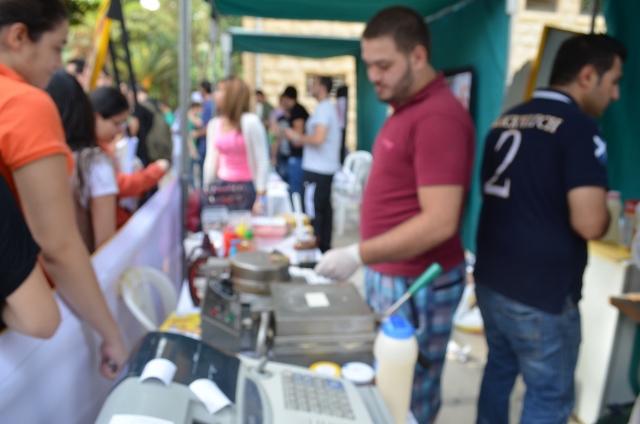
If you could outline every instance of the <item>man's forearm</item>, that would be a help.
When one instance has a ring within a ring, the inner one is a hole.
[[[457,225],[445,224],[436,226],[426,213],[421,213],[384,233],[360,243],[360,255],[364,265],[403,260],[417,256],[436,247],[452,237],[457,230]]]

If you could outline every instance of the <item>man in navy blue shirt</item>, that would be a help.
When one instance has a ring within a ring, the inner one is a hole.
[[[581,296],[582,278],[587,260],[587,241],[601,237],[608,227],[609,216],[606,206],[606,144],[593,118],[603,114],[611,101],[618,100],[623,61],[626,57],[626,48],[610,36],[592,34],[573,37],[563,43],[555,59],[548,89],[534,91],[531,100],[508,111],[494,122],[486,141],[482,167],[483,201],[478,232],[475,277],[478,303],[483,316],[489,351],[478,406],[478,424],[507,424],[510,394],[517,374],[522,373],[527,389],[520,423],[525,424],[566,423],[574,405],[574,374],[580,340],[580,318],[577,304]]]

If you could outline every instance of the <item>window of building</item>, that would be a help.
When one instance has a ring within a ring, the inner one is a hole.
[[[313,83],[313,79],[317,76],[327,76],[331,77],[332,81],[332,89],[328,96],[335,97],[337,88],[346,85],[345,75],[328,75],[310,74],[306,74],[306,97],[312,97],[311,88]]]
[[[531,10],[552,11],[556,11],[556,0],[526,0],[526,9]]]
[[[602,14],[602,0],[581,0],[580,9],[581,13],[590,14],[592,13],[594,2],[597,2],[598,14]]]

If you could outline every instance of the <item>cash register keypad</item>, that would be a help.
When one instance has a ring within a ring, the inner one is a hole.
[[[328,415],[348,419],[356,419],[350,405],[346,390],[342,383],[338,380],[285,371],[282,375],[284,390],[285,409]]]

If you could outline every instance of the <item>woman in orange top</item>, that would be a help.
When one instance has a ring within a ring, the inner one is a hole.
[[[112,380],[126,359],[127,353],[117,324],[107,306],[93,270],[88,253],[73,219],[68,218],[74,214],[68,178],[73,168],[73,159],[65,140],[65,136],[55,104],[43,90],[56,69],[61,67],[61,51],[66,42],[68,29],[67,14],[62,2],[47,0],[0,0],[0,97],[0,171],[19,203],[34,238],[41,248],[41,261],[45,270],[74,311],[98,332],[103,339],[101,373]]]

